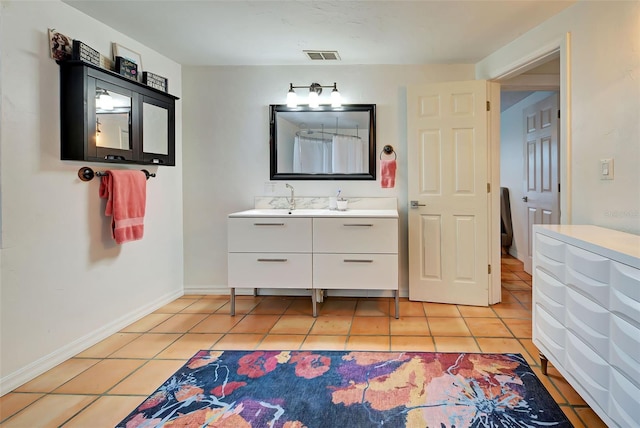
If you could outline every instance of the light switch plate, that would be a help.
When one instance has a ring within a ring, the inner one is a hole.
[[[614,180],[614,165],[613,158],[606,158],[600,160],[600,180]]]

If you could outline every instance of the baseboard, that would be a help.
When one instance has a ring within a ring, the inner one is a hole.
[[[33,379],[43,373],[114,334],[127,326],[180,297],[184,294],[182,288],[180,290],[167,294],[137,309],[82,337],[6,376],[0,379],[0,396],[5,394]]]

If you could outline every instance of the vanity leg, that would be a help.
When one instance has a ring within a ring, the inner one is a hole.
[[[317,291],[316,289],[312,289],[311,291],[312,305],[312,313],[314,318],[317,317],[316,292]]]
[[[548,360],[540,351],[539,354],[541,366],[541,370],[544,375],[547,375],[548,361]]]
[[[258,290],[259,289],[255,288],[253,290],[253,296],[256,297],[258,296]]]
[[[396,289],[395,292],[395,318],[398,319],[399,319],[399,290]]]
[[[235,316],[235,288],[230,288],[230,314],[231,316]]]

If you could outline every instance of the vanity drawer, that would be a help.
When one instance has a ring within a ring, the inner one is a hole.
[[[311,218],[261,217],[253,218],[228,218],[228,252],[292,252],[312,252]]]
[[[378,289],[389,290],[398,288],[398,256],[389,254],[314,254],[313,259],[313,278],[314,288],[323,289]]]
[[[229,287],[250,288],[312,288],[312,254],[282,253],[229,253],[228,258],[228,277]]]
[[[392,254],[398,252],[398,221],[394,218],[314,218],[313,223],[313,244],[314,252],[327,253],[388,253]]]

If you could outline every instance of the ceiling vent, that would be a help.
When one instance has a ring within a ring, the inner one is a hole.
[[[337,51],[317,51],[305,50],[304,53],[312,60],[340,60],[340,57]]]

